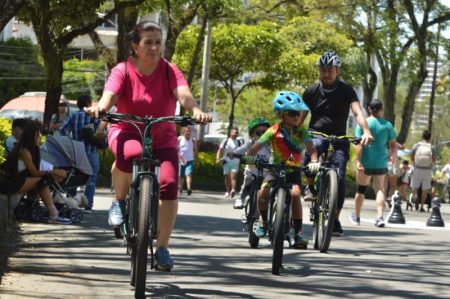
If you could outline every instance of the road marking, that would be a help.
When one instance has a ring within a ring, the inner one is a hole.
[[[388,223],[388,218],[386,218],[385,221],[385,227],[402,228],[413,229],[434,230],[441,230],[446,231],[450,230],[450,225],[445,223],[445,227],[438,227],[426,226],[426,221],[423,222],[419,221],[408,221],[406,218],[405,224],[400,224]],[[361,218],[360,221],[374,225],[375,221],[372,219]]]

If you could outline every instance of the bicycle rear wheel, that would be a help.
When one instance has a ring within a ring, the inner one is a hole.
[[[272,271],[272,274],[278,275],[280,273],[280,269],[282,265],[283,249],[284,242],[285,236],[285,221],[286,199],[286,190],[282,188],[277,190],[276,197],[275,210],[272,217],[273,229],[273,236],[272,240],[273,246]]]
[[[332,234],[334,226],[334,222],[336,218],[336,214],[338,198],[338,187],[337,174],[335,170],[331,169],[326,173],[322,188],[324,188],[321,193],[322,198],[319,199],[318,222],[318,245],[320,252],[325,253],[329,248]]]
[[[258,218],[257,199],[257,193],[258,193],[256,189],[252,187],[252,191],[246,208],[246,216],[248,220],[248,228],[249,236],[248,240],[251,248],[257,248],[259,244],[259,237],[257,237],[253,229],[254,225]]]
[[[147,259],[149,244],[150,215],[152,191],[152,181],[149,176],[145,176],[141,179],[139,198],[139,207],[137,224],[136,247],[135,276],[135,298],[143,298],[145,294],[147,263]]]

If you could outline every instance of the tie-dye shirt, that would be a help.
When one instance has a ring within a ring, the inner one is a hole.
[[[274,163],[278,163],[284,160],[288,166],[301,166],[302,156],[302,149],[306,143],[312,143],[311,137],[308,131],[303,126],[294,128],[291,134],[280,124],[275,124],[264,133],[257,142],[263,145],[271,145]]]

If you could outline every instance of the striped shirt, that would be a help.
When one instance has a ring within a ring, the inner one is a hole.
[[[70,115],[60,129],[61,135],[69,136],[68,131],[70,131],[72,135],[72,139],[84,142],[86,151],[88,153],[96,152],[97,148],[89,143],[83,140],[81,134],[81,130],[86,126],[90,124],[94,124],[94,134],[100,124],[100,120],[92,118],[86,113],[82,110],[79,111]]]

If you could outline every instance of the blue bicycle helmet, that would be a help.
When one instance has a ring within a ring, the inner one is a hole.
[[[274,111],[309,111],[308,107],[304,102],[301,96],[294,92],[290,91],[281,91],[279,92],[278,92],[273,101],[273,106]]]
[[[318,63],[319,67],[331,67],[335,66],[336,67],[340,67],[341,65],[341,61],[338,55],[331,51],[327,51],[320,57]]]

